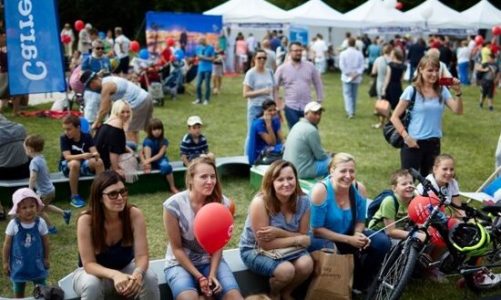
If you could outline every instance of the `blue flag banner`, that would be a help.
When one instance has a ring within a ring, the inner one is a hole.
[[[61,43],[59,39],[58,18],[55,0],[5,0],[4,4],[7,46],[8,72],[10,94],[13,95],[62,91],[66,91]]]
[[[222,30],[222,16],[211,16],[198,14],[163,12],[154,12],[150,11],[146,13],[146,39],[149,51],[152,53],[161,53],[167,46],[167,41],[171,40],[175,42],[179,42],[186,56],[194,56],[198,38],[202,35],[206,37],[208,43],[212,45],[216,45],[220,34]]]
[[[308,38],[309,33],[307,28],[305,27],[295,26],[291,26],[289,29],[289,41],[292,42],[298,42],[300,43],[304,46],[308,45],[309,39],[308,41],[309,36]]]

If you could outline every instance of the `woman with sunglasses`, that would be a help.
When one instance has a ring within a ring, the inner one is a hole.
[[[211,255],[205,251],[194,237],[194,222],[196,214],[204,205],[214,202],[229,206],[229,199],[223,196],[214,161],[206,156],[202,156],[193,160],[187,168],[185,182],[187,190],[176,194],[167,199],[163,204],[164,211],[163,216],[164,225],[169,242],[167,248],[165,259],[166,263],[164,272],[166,281],[172,291],[173,299],[207,299],[213,296],[224,300],[242,299],[238,285],[233,274],[228,265],[222,257],[222,248]]]
[[[273,72],[272,70],[265,67],[266,63],[267,55],[266,51],[262,49],[257,49],[253,57],[252,64],[252,68],[248,70],[245,76],[243,84],[243,95],[247,100],[247,130],[249,134],[253,121],[256,119],[263,113],[262,105],[265,100],[276,100],[274,92],[275,82]],[[246,146],[248,142],[248,137],[246,140]]]
[[[89,299],[105,299],[116,296],[127,298],[142,299],[160,299],[160,296],[156,274],[148,269],[149,259],[145,220],[142,212],[136,207],[128,203],[128,192],[121,177],[115,171],[106,171],[96,176],[91,186],[89,209],[83,212],[77,220],[77,242],[79,254],[79,267],[74,273],[73,287],[76,293],[82,300]]]

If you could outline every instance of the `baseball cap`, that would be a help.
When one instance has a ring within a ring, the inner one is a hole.
[[[203,125],[201,118],[198,116],[190,116],[187,121],[187,125],[190,126],[192,126],[198,124]]]
[[[81,83],[83,84],[85,88],[87,88],[92,79],[97,76],[97,73],[93,72],[89,70],[85,70],[81,75],[80,78]]]
[[[304,108],[304,112],[305,114],[309,112],[309,111],[316,112],[320,110],[323,111],[325,110],[320,103],[319,103],[315,101],[310,101]]]
[[[8,215],[16,215],[19,203],[25,199],[29,198],[33,198],[36,200],[38,207],[38,211],[40,211],[44,206],[44,205],[39,196],[32,190],[28,188],[23,188],[16,190],[12,196],[13,208],[9,211]]]

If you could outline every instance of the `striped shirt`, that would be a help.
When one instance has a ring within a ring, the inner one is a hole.
[[[198,139],[198,143],[194,141],[193,137],[190,133],[186,133],[181,141],[180,150],[180,155],[186,155],[189,161],[190,161],[198,157],[202,154],[206,154],[209,152],[207,139],[201,134]]]
[[[298,63],[287,62],[279,66],[275,74],[275,81],[278,86],[283,85],[285,94],[284,97],[286,106],[295,110],[303,110],[306,104],[312,101],[310,86],[313,85],[316,91],[317,101],[322,102],[324,97],[323,86],[319,73],[311,62],[306,61],[302,61]]]

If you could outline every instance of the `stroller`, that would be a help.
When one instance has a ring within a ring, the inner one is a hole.
[[[176,60],[171,63],[170,71],[167,77],[161,80],[162,84],[163,93],[170,96],[174,100],[178,93],[184,93],[184,76],[183,71],[185,64],[183,60]]]

